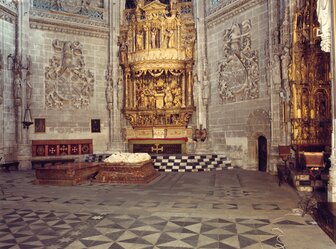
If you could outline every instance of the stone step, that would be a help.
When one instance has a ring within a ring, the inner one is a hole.
[[[154,168],[159,171],[170,172],[202,172],[207,171],[228,169],[232,169],[231,161],[224,155],[207,154],[205,155],[188,155],[184,154],[178,155],[164,155],[159,154],[155,155],[151,155],[154,164]],[[87,155],[84,162],[101,162],[111,154],[93,154],[91,155]]]

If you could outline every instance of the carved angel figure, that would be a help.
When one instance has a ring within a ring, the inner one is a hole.
[[[322,41],[321,42],[321,49],[326,52],[330,52],[331,36],[331,22],[332,18],[331,13],[331,6],[330,4],[331,0],[318,0],[317,3],[317,8],[318,22],[320,23],[321,37]]]

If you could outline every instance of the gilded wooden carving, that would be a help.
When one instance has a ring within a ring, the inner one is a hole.
[[[123,73],[124,104],[123,108],[125,116],[133,128],[158,127],[168,127],[173,126],[182,127],[186,127],[194,110],[193,102],[192,98],[193,94],[193,82],[192,75],[194,42],[195,38],[195,30],[193,20],[191,15],[180,15],[179,10],[179,4],[174,2],[170,5],[163,4],[158,1],[154,1],[146,4],[142,1],[138,1],[136,8],[127,10],[124,13],[127,21],[121,29],[119,57]]]
[[[291,105],[292,143],[296,145],[330,145],[331,133],[331,96],[330,61],[330,57],[329,53],[322,52],[320,45],[321,41],[317,34],[319,26],[316,13],[316,1],[310,0],[306,0],[305,4],[301,7],[297,7],[294,24],[294,33],[292,57],[292,63],[290,66],[289,76],[292,94]]]
[[[82,50],[82,46],[80,42],[62,41],[56,39],[52,43],[55,55],[49,60],[49,66],[45,68],[45,103],[48,108],[62,108],[65,106],[70,107],[81,108],[89,105],[91,96],[93,95],[94,87],[94,76],[91,71],[85,68],[85,63]]]

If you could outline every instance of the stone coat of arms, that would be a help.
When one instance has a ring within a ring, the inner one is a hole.
[[[218,65],[218,84],[219,94],[223,102],[232,102],[258,98],[259,93],[258,89],[259,73],[258,53],[251,49],[251,24],[249,19],[240,24],[233,24],[231,28],[224,31],[224,58]]]
[[[90,104],[90,98],[93,94],[94,88],[94,75],[87,69],[85,67],[84,57],[82,53],[82,45],[78,42],[64,41],[56,40],[52,43],[55,54],[49,62],[49,66],[45,70],[45,103],[48,108],[62,108],[65,106],[81,108]]]

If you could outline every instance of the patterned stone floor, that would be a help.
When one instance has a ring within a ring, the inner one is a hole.
[[[276,179],[272,176],[259,172],[253,172],[234,169],[230,170],[201,173],[160,173],[159,177],[148,185],[112,185],[87,183],[82,185],[70,187],[43,186],[33,185],[34,171],[4,173],[0,171],[0,248],[51,248],[58,249],[71,248],[75,249],[90,248],[105,249],[190,248],[238,248],[255,249],[260,248],[327,249],[336,248],[335,244],[329,239],[313,221],[309,215],[302,217],[294,212],[297,207],[298,197],[293,189],[285,185],[278,187]]]

